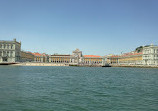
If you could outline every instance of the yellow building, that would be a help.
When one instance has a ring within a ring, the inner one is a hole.
[[[33,53],[34,57],[34,62],[48,62],[49,56],[47,54],[43,53],[44,54],[37,53]]]
[[[111,55],[107,56],[107,63],[112,64],[118,64],[119,62],[119,56],[117,55]]]
[[[89,65],[102,65],[105,58],[101,56],[95,55],[84,55],[82,58],[82,64]]]
[[[71,58],[71,55],[54,55],[56,54],[49,56],[49,62],[54,63],[68,63],[72,62],[70,58]]]
[[[115,64],[130,65],[141,65],[143,62],[143,53],[141,52],[139,53],[135,52],[131,52],[129,53],[125,53],[121,55],[116,55],[108,56],[107,61],[109,64]]]
[[[119,64],[123,64],[132,65],[139,65],[143,64],[143,53],[142,52],[140,53],[128,53],[124,54],[119,57]]]

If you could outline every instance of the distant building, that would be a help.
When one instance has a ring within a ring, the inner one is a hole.
[[[20,58],[21,46],[21,42],[17,42],[15,38],[13,41],[0,41],[0,61],[1,63],[6,62],[14,63],[15,62],[20,62]]]
[[[34,56],[34,62],[49,62],[49,55],[48,55],[44,53],[43,54],[37,53],[32,53]]]
[[[49,62],[54,63],[63,63],[73,65],[101,65],[106,62],[103,61],[105,61],[105,57],[94,55],[82,55],[82,51],[81,51],[78,49],[77,49],[71,53],[73,54],[71,55],[62,55],[56,54],[49,56]]]
[[[34,55],[30,52],[21,51],[21,60],[19,61],[24,62],[33,62],[34,60]]]
[[[121,56],[117,55],[108,55],[107,57],[107,61],[106,62],[110,64],[118,64],[119,62],[119,57]]]
[[[125,53],[120,55],[111,55],[107,57],[107,62],[111,64],[129,65],[158,65],[158,46],[154,45],[149,45],[145,46],[141,46],[135,49],[137,50],[134,51],[129,53]]]
[[[103,61],[105,61],[105,57],[100,56],[96,55],[84,55],[82,58],[82,64],[89,65],[102,65],[106,62]]]
[[[142,65],[143,63],[142,59],[143,61],[142,54],[143,56],[142,52],[140,52],[138,53],[133,51],[133,52],[126,53],[119,55],[112,55],[107,57],[107,61],[108,60],[107,62],[110,64],[114,64],[127,65]]]
[[[151,44],[152,45],[144,46],[143,49],[143,64],[148,65],[158,65],[158,46]]]
[[[82,51],[81,51],[78,49],[76,49],[76,50],[72,52],[72,55],[62,54],[64,55],[60,54],[56,54],[49,56],[49,62],[54,63],[65,63],[74,64],[78,64],[81,59],[82,55]]]
[[[53,54],[55,55],[50,55],[49,58],[49,62],[52,63],[68,63],[72,62],[71,59],[71,55],[65,55],[67,54],[63,55],[59,54]]]
[[[119,64],[128,65],[142,65],[143,63],[143,62],[142,59],[143,61],[142,55],[143,57],[143,53],[142,52],[136,53],[138,52],[129,52],[131,53],[126,53],[119,56],[118,62]]]

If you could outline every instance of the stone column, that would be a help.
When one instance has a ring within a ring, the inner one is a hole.
[[[7,56],[11,57],[11,51],[9,51],[9,55]]]
[[[49,62],[51,62],[52,58],[50,56],[49,58]]]
[[[4,44],[2,44],[2,49],[4,49]]]
[[[11,44],[9,44],[9,49],[11,49]]]
[[[59,59],[59,60],[61,64],[62,58]]]

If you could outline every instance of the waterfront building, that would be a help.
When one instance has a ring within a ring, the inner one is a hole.
[[[118,61],[119,64],[128,65],[142,65],[143,63],[142,59],[143,61],[142,55],[143,57],[143,53],[141,52],[139,53],[135,52],[131,52],[129,53],[125,53],[121,55],[120,55],[118,59],[119,59],[119,63]]]
[[[158,65],[158,46],[152,44],[150,45],[144,46],[143,49],[143,64],[148,65]]]
[[[142,65],[143,63],[142,59],[143,60],[142,56],[143,56],[142,52],[138,52],[140,53],[136,52],[132,51],[134,52],[125,53],[120,55],[112,55],[107,57],[107,62],[110,64],[114,64],[118,65],[116,64],[125,65]]]
[[[158,65],[158,46],[152,44],[150,45],[145,46],[141,46],[137,48],[136,49],[136,50],[129,53],[125,53],[120,55],[111,55],[107,57],[107,62],[111,64],[129,65]]]
[[[82,58],[82,64],[87,65],[102,65],[106,62],[103,61],[105,61],[105,57],[100,56],[96,55],[84,55]]]
[[[59,54],[53,54],[55,55],[50,55],[49,58],[49,62],[52,63],[68,63],[72,62],[71,59],[71,55],[65,55],[67,54],[63,55]]]
[[[21,51],[21,62],[33,62],[34,60],[34,55],[30,52]]]
[[[36,53],[32,53],[34,56],[34,62],[49,62],[49,55],[44,53],[42,54],[41,54],[37,52]]]
[[[76,50],[72,52],[72,55],[68,54],[58,54],[50,55],[49,58],[49,62],[54,63],[62,63],[75,64],[79,64],[80,61],[82,56],[82,51],[81,51],[78,49],[76,49]]]
[[[13,41],[0,41],[0,61],[1,63],[6,62],[12,63],[16,62],[20,62],[20,58],[21,46],[21,42],[17,42],[15,38]]]
[[[82,55],[82,51],[81,51],[78,49],[76,49],[76,50],[72,52],[72,55],[68,55],[64,54],[65,55],[60,54],[56,54],[52,55],[49,56],[49,62],[52,63],[58,63],[62,64],[61,63],[65,64],[76,65],[100,65],[105,64],[105,57],[93,55]]]
[[[112,64],[118,64],[119,62],[119,56],[117,55],[108,55],[107,58],[107,63]]]

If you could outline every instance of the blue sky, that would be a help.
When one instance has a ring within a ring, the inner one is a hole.
[[[38,52],[44,52],[50,54],[56,53],[67,54],[71,54],[72,50],[78,48],[83,51],[83,54],[105,55],[110,54],[119,54],[123,51],[124,52],[128,52],[134,50],[138,46],[150,44],[152,43],[158,45],[158,0],[0,0],[0,40],[12,40],[13,38],[17,38],[17,40],[22,42],[22,49],[27,51]]]

